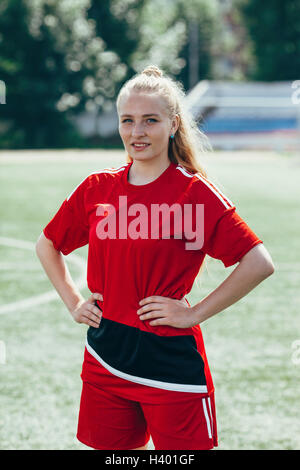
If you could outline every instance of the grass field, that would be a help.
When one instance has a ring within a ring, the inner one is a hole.
[[[300,301],[300,159],[293,155],[258,152],[217,153],[203,159],[211,178],[235,204],[238,212],[264,242],[273,259],[276,270],[274,274],[237,303],[204,323],[202,327],[206,349],[215,385],[220,450],[237,449],[300,449],[300,365],[293,355],[293,342],[300,339],[299,307]],[[6,360],[0,361],[0,449],[88,449],[76,441],[75,435],[81,388],[80,374],[85,341],[86,327],[75,323],[60,299],[46,296],[54,291],[35,254],[34,245],[41,231],[73,188],[88,174],[102,168],[120,166],[124,161],[124,153],[113,151],[99,151],[9,152],[1,151],[0,156],[1,216],[0,241],[0,340],[6,351]],[[187,298],[193,305],[218,286],[235,267],[225,269],[220,261],[208,259],[207,268]],[[83,247],[65,259],[76,282],[84,279],[87,247]],[[84,282],[80,290],[87,299],[89,292]],[[40,303],[37,296],[44,293],[46,298]],[[83,265],[78,264],[78,257],[82,259]]]

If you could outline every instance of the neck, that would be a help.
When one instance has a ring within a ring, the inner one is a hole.
[[[160,176],[169,166],[171,162],[167,156],[165,159],[154,160],[133,160],[133,162],[128,175],[128,181],[133,184],[146,184],[154,180]]]

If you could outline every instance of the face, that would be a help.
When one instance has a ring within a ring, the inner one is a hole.
[[[179,119],[177,114],[173,122],[169,118],[165,103],[163,99],[157,95],[148,93],[131,92],[130,94],[122,99],[119,105],[119,132],[126,150],[133,160],[148,160],[168,158],[168,148],[170,135],[175,133],[179,124]]]

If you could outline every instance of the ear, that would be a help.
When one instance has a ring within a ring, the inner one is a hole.
[[[180,118],[179,114],[175,114],[174,118],[172,122],[172,134],[174,134],[174,136],[177,131],[179,127],[180,122]]]

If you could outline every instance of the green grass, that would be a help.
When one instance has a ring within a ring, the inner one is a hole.
[[[215,385],[219,438],[219,449],[300,449],[299,429],[300,366],[292,362],[292,342],[300,337],[300,325],[298,316],[300,304],[300,255],[299,244],[300,222],[300,160],[293,155],[220,153],[205,157],[204,163],[212,179],[235,204],[238,212],[264,242],[272,257],[276,268],[275,273],[237,303],[204,323],[202,327],[209,362]],[[6,364],[0,364],[0,449],[87,449],[75,440],[81,385],[80,375],[85,341],[86,327],[73,322],[61,299],[0,315],[0,340],[6,343]],[[125,160],[121,151],[94,151],[76,152],[5,152],[0,153],[1,177],[0,236],[24,240],[35,243],[42,229],[54,214],[63,200],[86,175],[101,168],[120,166]],[[33,251],[0,245],[0,306],[53,289]],[[193,305],[218,286],[235,267],[225,269],[220,261],[208,259],[208,267],[187,298]],[[81,273],[66,257],[67,262],[74,279]],[[86,259],[87,246],[74,252]],[[87,297],[90,293],[85,287],[81,292]]]

